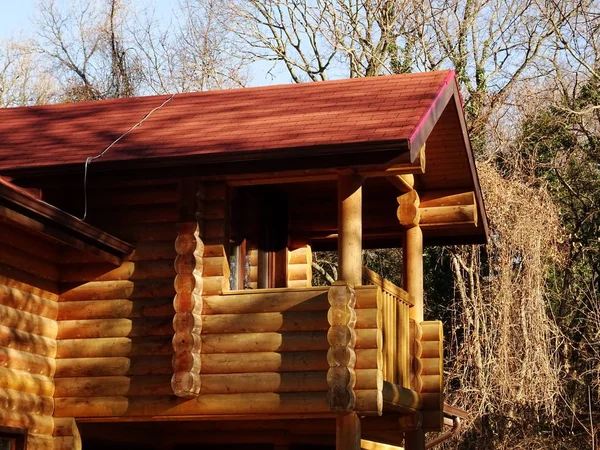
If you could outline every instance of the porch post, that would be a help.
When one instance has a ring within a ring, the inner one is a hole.
[[[423,320],[423,237],[422,230],[419,225],[420,219],[419,207],[420,201],[418,194],[414,189],[397,198],[399,204],[398,213],[398,218],[401,225],[404,229],[403,238],[403,288],[413,297],[414,305],[410,310],[410,318],[420,324]]]
[[[339,175],[338,182],[338,242],[339,278],[353,287],[362,285],[362,184],[364,179],[356,173]],[[339,414],[336,419],[336,450],[360,450],[361,432],[360,419],[354,411],[346,414]]]
[[[419,225],[420,221],[420,214],[419,210],[420,200],[417,193],[414,189],[397,198],[399,204],[398,213],[399,222],[404,229],[403,236],[403,288],[413,297],[414,305],[409,311],[410,319],[417,325],[424,321],[423,276],[423,237],[422,230]],[[413,430],[405,432],[405,450],[425,450],[425,434],[420,426]]]
[[[340,175],[338,179],[338,247],[339,269],[339,278],[354,287],[362,284],[362,185],[364,178],[355,173],[347,175]]]

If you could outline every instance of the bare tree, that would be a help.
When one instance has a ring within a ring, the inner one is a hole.
[[[37,58],[31,42],[17,42],[8,40],[0,43],[0,107],[25,106],[49,103],[54,99],[57,87],[51,75],[40,63]]]
[[[60,76],[65,87],[65,98],[69,100],[90,100],[114,97],[130,96],[137,92],[134,85],[135,71],[128,53],[123,32],[123,20],[122,15],[124,8],[120,0],[111,0],[107,3],[99,2],[73,1],[68,7],[54,0],[40,0],[36,21],[38,29],[38,51],[46,56]]]

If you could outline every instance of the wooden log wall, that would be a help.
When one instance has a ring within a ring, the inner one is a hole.
[[[287,287],[292,288],[312,287],[312,251],[310,246],[306,245],[297,249],[287,252],[288,257],[287,280]],[[249,289],[258,289],[258,250],[254,249],[248,251],[249,263]]]
[[[383,369],[385,381],[405,387],[410,388],[412,374],[411,365],[410,309],[413,305],[413,300],[408,293],[369,269],[363,266],[363,283],[380,287],[382,292],[383,338]]]
[[[287,287],[294,288],[312,287],[312,251],[310,245],[305,246],[288,252]]]
[[[23,233],[3,228],[0,232],[0,252],[2,263],[0,269],[0,425],[28,429],[27,448],[31,450],[53,450],[55,441],[53,434],[55,427],[53,417],[54,401],[52,397],[55,389],[53,378],[56,370],[55,358],[57,350],[56,336],[58,327],[56,321],[58,313],[56,282],[58,271],[55,263],[45,258],[50,258],[57,253],[56,247]],[[45,249],[48,253],[38,252]],[[47,291],[48,286],[53,292]]]
[[[200,369],[201,344],[200,335],[202,324],[201,314],[202,310],[202,256],[204,252],[204,245],[199,236],[199,228],[197,222],[186,222],[178,225],[178,236],[175,242],[177,254],[175,261],[175,269],[177,273],[174,284],[176,293],[174,300],[175,315],[173,320],[174,334],[172,342],[174,351],[173,362],[173,376],[171,382],[174,393],[180,397],[190,397],[198,395],[200,391],[200,381],[199,377]]]
[[[180,215],[181,192],[177,183],[164,182],[160,184],[142,182],[89,191],[89,220],[95,225],[133,244],[136,249],[118,268],[70,253],[62,254],[61,280],[59,301],[55,385],[55,416],[67,418],[78,416],[99,415],[94,410],[94,398],[105,398],[108,405],[133,398],[147,400],[160,395],[175,399],[171,387],[173,347],[174,288],[177,227]],[[78,403],[77,410],[64,406]],[[91,406],[89,411],[84,407],[89,400]],[[69,437],[63,430],[61,438]]]
[[[441,321],[428,321],[420,323],[419,360],[419,376],[417,382],[423,401],[423,427],[428,430],[433,431],[441,431],[443,427],[444,414],[443,409],[444,396],[443,391],[444,387],[443,376],[443,327]]]

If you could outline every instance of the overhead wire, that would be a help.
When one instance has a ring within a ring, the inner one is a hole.
[[[147,113],[144,117],[116,139],[102,151],[96,155],[87,158],[84,167],[84,178],[83,182],[84,186],[84,211],[82,219],[85,221],[88,211],[88,200],[87,189],[88,183],[87,183],[89,167],[92,161],[102,158],[112,147],[136,128],[140,126],[146,120],[156,111],[160,109],[174,98],[175,94],[173,94],[158,106]]]

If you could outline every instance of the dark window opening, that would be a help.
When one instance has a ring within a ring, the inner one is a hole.
[[[0,450],[26,450],[27,428],[19,428],[0,426]]]

